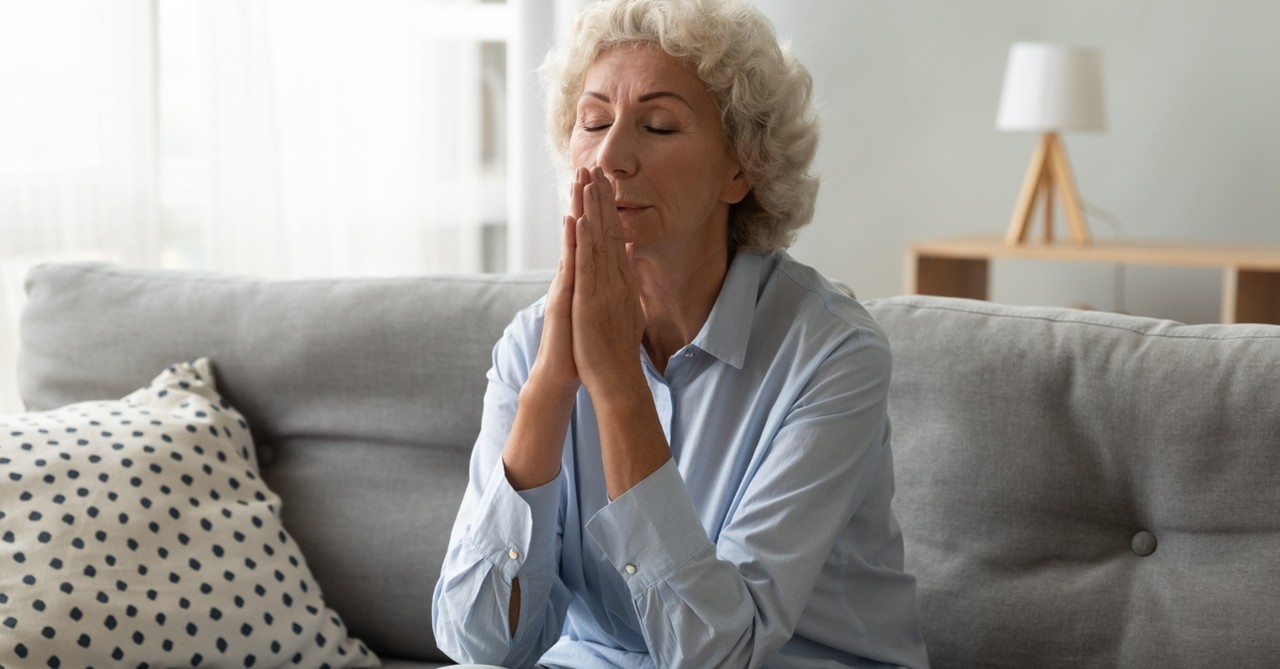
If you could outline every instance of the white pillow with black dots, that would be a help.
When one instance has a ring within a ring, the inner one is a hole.
[[[350,638],[340,617],[328,609],[298,547],[280,524],[280,500],[260,478],[252,437],[243,417],[217,394],[209,361],[204,358],[165,369],[150,385],[118,401],[86,402],[51,411],[0,417],[0,667],[48,667],[52,669],[121,666],[157,669],[168,667],[377,667],[378,659],[358,639]]]

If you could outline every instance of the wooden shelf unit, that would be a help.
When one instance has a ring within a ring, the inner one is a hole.
[[[1221,321],[1225,323],[1257,323],[1280,324],[1280,247],[1251,247],[1122,240],[1096,240],[1087,245],[1065,242],[1050,244],[1032,241],[1019,245],[1010,245],[1001,237],[992,235],[961,238],[912,244],[908,250],[907,291],[913,293],[988,300],[989,264],[995,258],[1011,258],[1043,261],[1222,268],[1223,274]]]

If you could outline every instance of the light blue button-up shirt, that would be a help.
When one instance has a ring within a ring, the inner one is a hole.
[[[902,538],[892,512],[893,472],[886,404],[891,364],[886,336],[860,304],[784,252],[736,255],[708,320],[693,342],[673,356],[662,374],[639,352],[673,459],[611,503],[606,494],[596,417],[585,389],[577,397],[558,478],[534,490],[516,492],[506,480],[500,456],[515,416],[518,396],[537,353],[544,313],[541,301],[519,313],[494,349],[481,429],[471,460],[469,480],[434,597],[434,631],[440,648],[456,660],[513,667],[636,668],[928,666],[915,600],[915,580],[903,572]],[[509,634],[508,613],[513,578],[521,585],[520,615],[515,636]]]

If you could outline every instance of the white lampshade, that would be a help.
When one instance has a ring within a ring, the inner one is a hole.
[[[1102,85],[1101,56],[1099,50],[1040,43],[1016,43],[1011,46],[996,123],[998,130],[1016,132],[1046,132],[1064,130],[1103,130],[1105,126]]]

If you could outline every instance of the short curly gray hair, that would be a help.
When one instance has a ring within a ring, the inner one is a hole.
[[[693,66],[720,110],[723,131],[753,189],[746,198],[731,209],[729,239],[741,251],[766,251],[785,248],[793,242],[798,229],[812,220],[819,179],[809,173],[818,138],[818,126],[812,103],[812,77],[791,53],[787,44],[780,43],[768,18],[745,0],[600,0],[587,4],[579,14],[566,45],[549,53],[540,70],[546,88],[548,133],[553,150],[567,162],[570,138],[576,121],[576,106],[583,89],[586,72],[602,51],[623,44],[654,44],[668,54]]]

